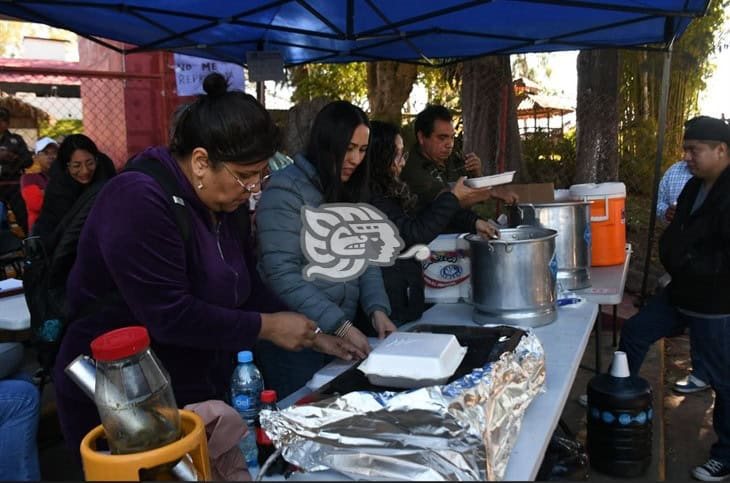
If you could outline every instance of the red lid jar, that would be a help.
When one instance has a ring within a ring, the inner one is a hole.
[[[146,328],[142,326],[131,326],[110,331],[99,336],[91,342],[92,355],[97,362],[105,361],[114,361],[127,358],[148,349],[150,345],[150,339]]]

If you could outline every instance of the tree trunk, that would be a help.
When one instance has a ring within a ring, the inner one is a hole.
[[[485,174],[496,174],[500,157],[500,145],[501,129],[506,129],[504,136],[504,171],[516,170],[516,180],[525,181],[529,178],[522,156],[522,148],[517,119],[515,98],[509,56],[489,56],[463,62],[461,100],[462,104],[464,131],[464,152],[474,152],[481,158]]]
[[[578,56],[577,63],[578,80],[576,113],[577,137],[576,168],[575,182],[580,183],[614,181],[618,179],[618,128],[619,124],[618,107],[618,50],[599,50],[581,51]]]
[[[371,118],[393,123],[400,127],[402,116],[402,108],[409,96],[417,75],[417,65],[392,61],[380,61],[367,63],[367,75],[368,97]]]

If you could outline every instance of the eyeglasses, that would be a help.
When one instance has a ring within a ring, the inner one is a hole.
[[[71,172],[79,172],[84,166],[87,170],[91,170],[95,168],[97,164],[97,160],[95,158],[91,158],[84,161],[76,161],[67,165],[68,171]]]
[[[258,175],[259,177],[259,181],[254,183],[244,183],[234,172],[229,169],[225,163],[221,163],[225,169],[235,180],[241,187],[244,191],[250,194],[256,193],[257,189],[264,189],[271,175],[268,171],[269,171],[268,166],[261,171]]]

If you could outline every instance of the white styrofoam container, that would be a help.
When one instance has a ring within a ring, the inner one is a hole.
[[[487,176],[466,179],[464,183],[467,186],[474,188],[486,188],[500,185],[510,183],[512,182],[516,171],[509,171],[503,173]]]
[[[358,369],[365,374],[370,382],[375,385],[400,388],[415,388],[443,384],[452,376],[465,356],[467,348],[460,346],[455,336],[450,334],[396,332],[390,335],[379,344],[360,365]]]
[[[310,380],[305,385],[314,392],[353,366],[354,362],[335,358],[334,360],[314,374]],[[375,349],[381,341],[375,337],[368,337],[368,341],[371,347]]]
[[[471,301],[471,266],[468,254],[470,247],[468,242],[464,238],[464,234],[443,234],[434,239],[428,246],[431,253],[429,259],[423,262],[423,271],[425,290],[424,295],[426,303],[455,303]]]

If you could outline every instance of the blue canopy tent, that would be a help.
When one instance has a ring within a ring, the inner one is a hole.
[[[70,30],[125,54],[160,49],[243,64],[249,51],[280,51],[285,65],[310,63],[391,60],[435,65],[488,55],[600,48],[634,48],[657,49],[665,52],[653,197],[655,207],[662,157],[672,44],[685,30],[693,18],[704,15],[710,0],[303,0],[250,0],[244,1],[188,0],[5,0],[0,3],[0,16],[41,23]],[[645,292],[656,215],[652,209],[642,296]],[[102,38],[133,44],[131,48],[121,49],[106,42]]]
[[[257,50],[276,50],[281,52],[286,65],[320,62],[391,60],[428,63],[438,59],[461,59],[486,55],[648,45],[667,46],[685,30],[692,18],[704,14],[709,0],[490,0],[474,1],[452,0],[250,0],[246,2],[205,0],[6,0],[0,3],[0,14],[68,29],[89,38],[102,37],[137,45],[125,52],[161,49],[244,64],[246,52]]]

